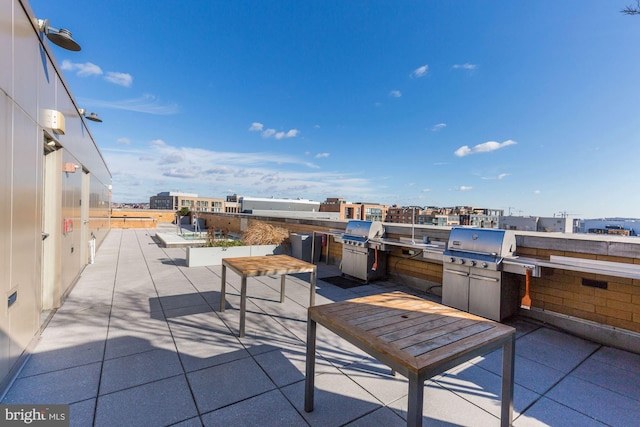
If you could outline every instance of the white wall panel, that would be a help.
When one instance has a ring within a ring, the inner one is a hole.
[[[35,83],[37,80],[39,56],[39,39],[34,36],[34,29],[30,21],[24,11],[21,7],[15,7],[14,12],[14,44],[13,48],[14,64],[19,64],[19,69],[14,68],[13,85],[14,93],[13,98],[21,108],[35,120],[37,116],[37,86]]]
[[[0,380],[7,375],[10,367],[9,354],[9,319],[7,313],[7,300],[10,282],[10,265],[11,253],[10,249],[11,239],[10,215],[11,209],[11,172],[12,161],[11,152],[12,146],[10,138],[11,132],[11,126],[4,125],[12,123],[11,114],[11,104],[7,96],[0,92],[0,151],[6,155],[0,156],[0,200],[4,201],[0,206],[0,332]]]
[[[108,186],[111,182],[111,175],[94,140],[78,113],[77,108],[53,57],[53,52],[34,26],[36,18],[26,0],[0,0],[0,150],[0,256],[0,394],[39,331],[42,308],[43,218],[44,208],[55,209],[54,219],[47,222],[47,232],[55,236],[47,243],[47,265],[51,267],[47,273],[48,308],[60,302],[59,296],[69,291],[84,268],[85,262],[81,256],[87,238],[81,239],[81,197],[83,168],[91,173],[85,196],[90,218],[87,236],[94,230],[99,245],[108,232],[109,222]],[[54,135],[61,147],[48,167],[54,166],[53,175],[47,177],[49,185],[45,208],[43,134],[44,124],[43,110],[58,110],[65,116],[66,134]],[[61,167],[62,161],[81,165],[76,173],[64,173]],[[18,292],[16,302],[9,310],[6,297],[14,290]],[[72,225],[67,233],[63,233],[63,219],[70,220]]]
[[[71,226],[70,230],[62,234],[61,241],[61,290],[62,294],[68,291],[83,266],[81,262],[80,255],[81,214],[80,208],[82,177],[82,170],[78,169],[75,173],[71,173],[61,172],[62,176],[62,212],[63,224],[65,220],[71,221]],[[69,162],[78,164],[78,159],[72,156],[65,150],[63,152],[63,163]]]
[[[42,157],[37,125],[16,106],[13,111],[14,121],[14,136],[13,158],[11,222],[12,233],[11,246],[11,277],[10,288],[18,292],[17,302],[8,310],[12,340],[11,357],[18,357],[29,343],[37,331],[40,310],[38,306],[40,287],[40,265],[36,263],[40,258],[41,248],[40,241],[35,239],[35,233],[41,231],[37,209],[38,188],[41,184],[37,170],[39,163],[37,159]]]
[[[13,32],[12,27],[14,1],[0,1],[0,58],[12,58],[13,42]],[[12,85],[13,69],[12,64],[3,61],[5,65],[0,67],[0,89],[4,90],[7,94],[12,95],[13,93]]]

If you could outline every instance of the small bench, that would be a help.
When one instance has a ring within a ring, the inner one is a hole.
[[[513,407],[515,328],[401,292],[392,292],[323,305],[308,307],[305,390],[305,411],[312,412],[314,405],[314,379],[315,375],[316,325],[320,324],[409,379],[407,426],[421,426],[423,413],[424,381],[460,364],[497,348],[503,348],[501,426],[511,426]]]

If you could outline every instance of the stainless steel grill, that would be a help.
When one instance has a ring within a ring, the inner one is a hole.
[[[462,265],[484,269],[497,271],[502,269],[502,262],[504,258],[511,258],[515,255],[516,245],[515,234],[511,231],[505,230],[489,229],[467,228],[452,228],[446,249],[443,254],[445,263],[456,263]]]
[[[366,282],[386,275],[386,252],[379,249],[379,245],[371,245],[370,239],[381,238],[384,236],[384,228],[381,222],[374,221],[350,220],[347,224],[345,231],[342,237],[343,249],[342,254],[341,273],[357,278]]]
[[[516,251],[516,243],[515,234],[508,230],[487,229],[456,227],[451,230],[446,249],[443,253],[443,277],[442,300],[443,304],[494,320],[500,321],[516,312],[518,307],[519,288],[515,283],[505,280],[502,273],[503,261],[507,259],[513,259]]]

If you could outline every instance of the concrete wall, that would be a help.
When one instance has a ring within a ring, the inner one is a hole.
[[[49,311],[59,306],[88,261],[90,237],[94,236],[99,245],[109,231],[109,189],[111,175],[69,92],[46,40],[41,40],[36,27],[36,18],[26,1],[6,0],[0,3],[0,153],[0,264],[0,387],[0,394],[19,367],[39,333],[41,324]],[[54,132],[46,118],[46,110],[57,110],[65,116],[65,134]],[[62,171],[65,163],[80,166],[68,172]],[[49,236],[43,241],[43,233]]]
[[[265,210],[272,210],[303,211],[313,211],[318,212],[320,208],[320,202],[316,202],[309,200],[287,199],[275,199],[248,197],[240,197],[239,201],[242,211]]]

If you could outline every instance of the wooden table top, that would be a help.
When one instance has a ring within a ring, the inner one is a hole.
[[[221,263],[238,274],[248,277],[267,275],[279,275],[312,272],[318,268],[313,264],[297,259],[287,255],[270,255],[268,256],[238,257],[232,258],[224,258]]]
[[[309,317],[346,339],[372,350],[415,372],[448,362],[455,358],[495,342],[503,340],[511,334],[515,334],[515,328],[401,292],[390,292],[309,308]]]

